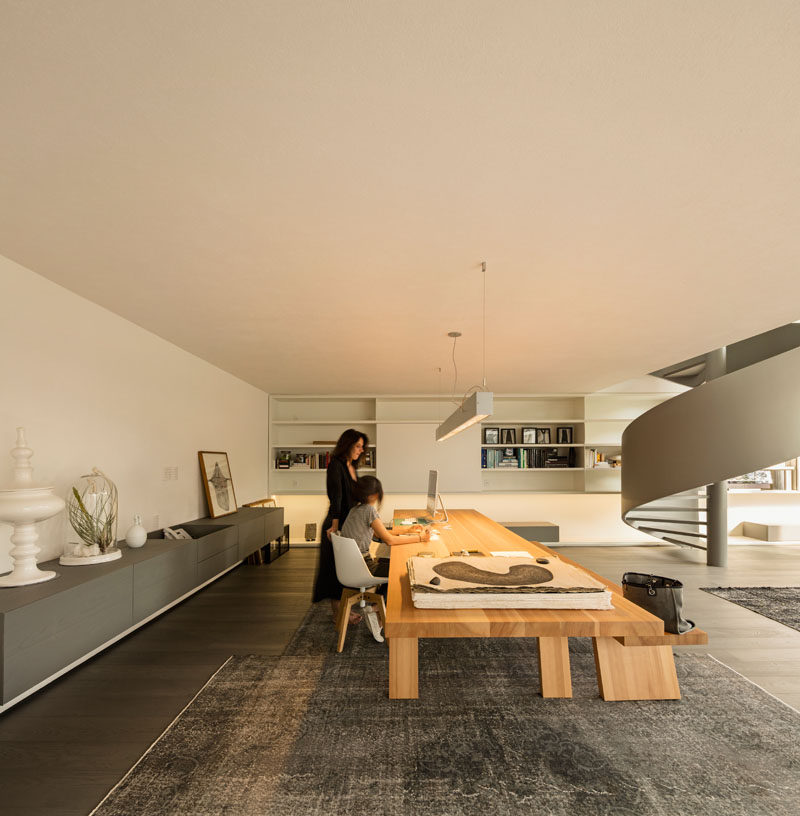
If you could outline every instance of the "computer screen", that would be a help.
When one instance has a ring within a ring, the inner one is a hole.
[[[430,470],[429,472],[427,498],[427,509],[428,513],[432,519],[435,517],[438,489],[438,470]]]

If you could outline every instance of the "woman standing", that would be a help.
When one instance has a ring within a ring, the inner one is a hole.
[[[337,442],[327,469],[327,493],[330,504],[327,516],[322,525],[318,564],[313,597],[314,603],[328,597],[331,601],[332,611],[335,619],[343,588],[336,576],[335,563],[330,533],[340,530],[350,510],[357,502],[354,490],[358,476],[357,472],[358,464],[368,443],[368,435],[354,429],[344,431]],[[362,617],[356,613],[351,613],[350,623],[357,623]]]

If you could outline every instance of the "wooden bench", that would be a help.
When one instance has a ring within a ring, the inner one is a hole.
[[[675,672],[672,647],[676,645],[702,645],[708,643],[708,636],[706,632],[696,627],[683,635],[668,633],[657,635],[625,635],[593,640],[599,691],[604,700],[613,701],[648,699],[653,690],[651,680],[644,667],[655,662],[661,665],[661,675],[670,683]],[[597,578],[603,581],[617,596],[622,596],[622,588],[592,573]],[[648,647],[639,650],[635,647]],[[677,678],[675,684],[677,690]]]
[[[553,543],[557,543],[559,539],[560,530],[558,525],[554,523],[545,521],[506,521],[499,524],[527,541]]]
[[[664,635],[652,636],[642,636],[628,635],[615,638],[624,646],[655,646],[664,645],[673,646],[704,645],[708,643],[708,636],[706,632],[696,627],[694,629],[681,635],[666,633]]]

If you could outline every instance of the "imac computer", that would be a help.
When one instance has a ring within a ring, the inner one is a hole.
[[[438,492],[438,470],[429,470],[426,515],[420,516],[416,518],[404,518],[394,522],[406,526],[415,524],[430,525],[439,522],[448,522],[448,516],[443,504],[440,494]],[[441,513],[442,517],[436,518],[436,511],[437,499],[441,509]]]
[[[447,522],[448,518],[447,513],[438,490],[438,470],[429,470],[427,498],[427,511],[430,521],[442,521]],[[442,511],[443,518],[436,519],[436,511],[437,499]]]

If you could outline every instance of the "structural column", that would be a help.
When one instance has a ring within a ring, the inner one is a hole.
[[[707,486],[707,562],[708,566],[722,567],[727,566],[728,535],[727,526],[727,481],[712,484]]]
[[[707,486],[707,565],[712,566],[723,567],[727,565],[728,536],[727,513],[727,481],[722,481]],[[712,380],[725,375],[727,370],[726,361],[726,348],[724,347],[709,353],[706,357],[706,381]]]

